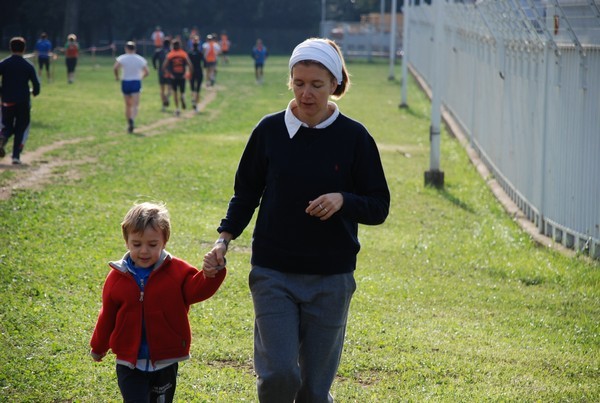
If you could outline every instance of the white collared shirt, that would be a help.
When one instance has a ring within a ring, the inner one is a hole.
[[[290,139],[293,138],[298,131],[302,126],[309,127],[308,125],[300,120],[293,114],[292,110],[296,105],[295,99],[292,99],[289,103],[285,112],[284,120]],[[331,116],[324,121],[320,123],[313,128],[317,129],[325,128],[332,124],[336,120],[340,113],[337,104],[331,101],[328,101],[328,107],[333,107],[334,111]]]

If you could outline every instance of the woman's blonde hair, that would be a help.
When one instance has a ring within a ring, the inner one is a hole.
[[[332,46],[338,54],[340,58],[342,65],[342,80],[340,84],[338,84],[335,90],[332,95],[332,98],[337,99],[342,98],[344,94],[348,91],[351,85],[350,79],[350,75],[346,67],[344,58],[340,48],[333,40],[327,38],[323,39]],[[321,63],[315,60],[302,60],[295,64],[303,64],[307,65],[314,64],[318,65],[327,71],[335,82],[335,78],[332,72],[328,69]],[[290,77],[288,83],[288,88],[291,89],[293,88],[293,66],[290,72]],[[317,40],[320,38],[311,38],[308,40]]]

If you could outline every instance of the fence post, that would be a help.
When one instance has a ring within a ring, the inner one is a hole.
[[[408,108],[407,97],[408,73],[407,65],[408,63],[408,54],[409,38],[408,40],[409,32],[409,11],[411,4],[411,0],[405,0],[402,13],[403,17],[403,24],[402,47],[402,55],[401,66],[402,70],[401,72],[402,76],[401,95],[401,102],[399,106],[401,108]]]
[[[391,17],[390,40],[390,54],[389,52],[390,68],[388,80],[393,80],[395,77],[394,72],[394,68],[396,53],[396,48],[397,14],[396,10],[397,8],[397,0],[392,0],[391,11],[390,15]]]
[[[435,0],[433,3],[435,13],[433,57],[434,69],[432,84],[431,118],[430,135],[430,170],[425,172],[425,186],[430,185],[439,188],[443,188],[444,184],[444,172],[440,170],[440,143],[441,121],[441,105],[443,77],[442,65],[444,60],[442,43],[444,30],[444,6],[445,0]]]

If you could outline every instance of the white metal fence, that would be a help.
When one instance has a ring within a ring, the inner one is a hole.
[[[409,32],[405,42],[405,55],[411,68],[435,91],[440,91],[442,102],[505,191],[541,233],[570,248],[600,259],[600,0],[491,0],[452,2],[433,0],[432,5],[407,1],[404,13]],[[438,86],[434,82],[434,63],[439,63],[434,50],[434,24],[443,24],[444,33],[440,40],[443,76]],[[443,7],[443,13],[434,12],[435,7]]]

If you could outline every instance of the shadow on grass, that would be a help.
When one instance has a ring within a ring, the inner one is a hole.
[[[50,123],[42,121],[36,120],[32,120],[30,124],[32,129],[36,130],[41,129],[57,131],[60,131],[61,129],[60,125],[54,123]]]
[[[436,189],[439,195],[457,207],[465,211],[470,213],[475,214],[475,210],[466,203],[446,189],[447,188],[440,188]]]
[[[429,116],[428,115],[417,110],[413,109],[408,105],[399,105],[399,110],[403,113],[405,113],[417,119],[422,120],[428,120]]]

